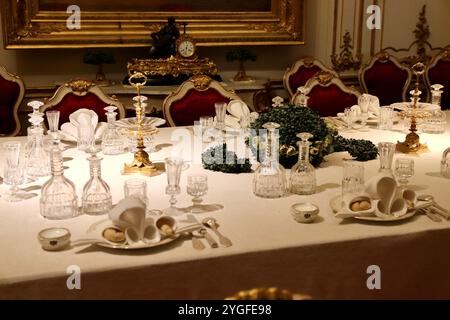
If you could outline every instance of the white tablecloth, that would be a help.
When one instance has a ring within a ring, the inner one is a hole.
[[[61,252],[47,252],[42,250],[36,238],[39,231],[49,227],[65,227],[71,230],[73,240],[93,236],[86,231],[91,224],[104,218],[83,215],[70,220],[58,221],[44,220],[39,213],[39,197],[16,203],[7,203],[0,198],[0,298],[88,298],[221,299],[241,290],[256,287],[279,286],[320,299],[343,298],[450,298],[450,257],[450,222],[434,223],[425,216],[417,216],[402,222],[381,224],[339,220],[333,217],[328,200],[340,193],[341,165],[345,153],[329,155],[316,173],[319,192],[311,196],[292,195],[283,199],[267,200],[255,197],[252,193],[252,174],[233,175],[206,171],[194,164],[182,173],[181,184],[184,192],[178,197],[178,206],[190,206],[190,197],[185,193],[187,173],[203,171],[208,174],[210,190],[204,198],[206,203],[216,203],[224,206],[223,210],[197,216],[213,216],[220,222],[220,230],[234,242],[232,247],[195,251],[189,241],[176,241],[164,247],[140,251],[116,251],[95,246],[71,248]],[[450,144],[450,126],[444,135],[421,134],[422,141],[427,143],[431,152],[414,156],[417,174],[411,179],[411,186],[420,193],[433,194],[438,202],[450,208],[450,180],[439,176],[439,166],[442,153]],[[114,204],[123,197],[123,182],[130,177],[120,173],[124,162],[131,162],[132,154],[103,157],[103,177],[111,187]],[[64,152],[66,170],[64,174],[76,184],[79,197],[83,186],[89,177],[88,162],[85,154],[70,149]],[[312,225],[299,224],[292,219],[290,209],[292,204],[305,201],[317,204],[320,209],[320,219]],[[162,175],[146,179],[149,187],[150,207],[160,209],[167,207],[169,198],[164,194],[167,177]],[[173,149],[171,138],[174,129],[164,127],[154,140],[162,149],[151,155],[152,160],[162,160]],[[373,130],[346,135],[356,138],[367,138],[374,142],[403,140],[404,133]],[[381,270],[381,290],[369,290],[366,285],[367,269],[371,265],[378,265]],[[81,268],[81,290],[68,290],[66,268],[74,264]],[[378,159],[365,164],[366,180],[378,171]],[[29,185],[42,185],[47,179],[43,178]],[[8,187],[0,184],[0,192],[4,192]],[[15,138],[25,143],[25,137]]]

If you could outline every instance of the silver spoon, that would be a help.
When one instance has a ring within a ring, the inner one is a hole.
[[[206,218],[202,220],[202,222],[203,224],[213,230],[216,235],[218,236],[219,240],[219,241],[223,246],[228,247],[232,246],[232,244],[231,240],[221,234],[217,229],[218,225],[216,219],[212,218]]]
[[[420,201],[424,201],[431,202],[432,206],[436,209],[435,211],[440,215],[446,218],[447,220],[450,219],[450,211],[444,208],[436,203],[433,196],[431,195],[420,195],[417,199]]]

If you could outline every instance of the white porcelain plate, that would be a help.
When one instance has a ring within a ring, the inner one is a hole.
[[[150,248],[157,247],[170,243],[175,240],[179,238],[179,234],[172,238],[163,238],[160,242],[156,243],[143,243],[143,242],[132,245],[124,244],[114,244],[110,242],[99,242],[95,244],[97,245],[108,248],[123,250],[131,250],[146,249]]]
[[[399,221],[403,220],[408,219],[414,216],[416,212],[416,210],[412,210],[403,215],[398,217],[392,216],[380,217],[375,215],[371,216],[355,216],[354,219],[362,220],[366,221],[383,222],[390,222]],[[334,213],[336,213],[340,211],[342,207],[342,197],[339,195],[334,197],[330,200],[329,204],[332,209]]]
[[[167,237],[162,237],[161,241],[156,243],[146,243],[142,242],[132,245],[111,242],[103,238],[103,230],[111,224],[111,219],[104,219],[94,223],[88,228],[87,233],[95,232],[98,236],[99,241],[94,243],[94,244],[99,246],[113,249],[124,250],[134,250],[145,249],[162,246],[172,242],[180,237],[180,234],[176,234],[176,236],[171,238]]]

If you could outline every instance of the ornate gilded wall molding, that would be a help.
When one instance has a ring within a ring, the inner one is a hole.
[[[426,5],[423,6],[419,14],[419,19],[413,32],[415,39],[408,48],[404,48],[398,49],[391,47],[387,47],[382,50],[390,51],[396,53],[410,53],[414,47],[416,48],[415,53],[411,55],[406,56],[399,59],[401,63],[410,67],[414,65],[419,62],[424,62],[422,63],[428,64],[432,57],[431,53],[439,51],[444,49],[439,47],[434,48],[428,40],[429,40],[431,33],[428,23],[426,15]]]
[[[353,50],[354,48],[352,44],[352,39],[349,31],[346,31],[343,37],[343,44],[340,48],[341,50],[339,54],[336,53],[331,56],[331,60],[334,68],[336,71],[340,72],[348,70],[358,70],[361,64],[361,55],[357,53],[354,57]]]

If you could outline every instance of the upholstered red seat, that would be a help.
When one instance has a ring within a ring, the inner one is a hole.
[[[305,85],[307,81],[320,71],[326,71],[335,74],[335,76],[339,76],[333,71],[325,66],[318,60],[311,57],[305,57],[295,62],[285,73],[283,79],[283,83],[285,88],[288,92],[291,98],[295,94],[298,88]]]
[[[0,136],[15,136],[20,130],[20,122],[18,116],[18,109],[24,97],[24,84],[20,78],[8,72],[4,67],[0,67]]]
[[[224,89],[219,82],[203,75],[193,77],[181,84],[179,88],[165,99],[163,103],[163,110],[165,118],[170,126],[186,126],[193,125],[196,120],[197,122],[201,116],[215,116],[215,103],[219,102],[223,102],[227,103],[231,100],[241,100],[237,95]]]
[[[407,100],[407,93],[411,80],[412,74],[409,68],[403,66],[392,56],[385,52],[380,52],[373,57],[366,66],[360,69],[359,76],[360,85],[366,93],[374,95],[378,97],[381,105],[388,105]]]
[[[49,99],[43,107],[43,111],[54,110],[60,111],[60,125],[69,121],[69,115],[79,109],[84,108],[92,110],[98,115],[100,121],[105,122],[107,121],[104,108],[109,105],[113,105],[117,107],[118,117],[122,119],[125,115],[125,110],[122,104],[116,99],[107,96],[101,89],[92,82],[81,80],[75,80],[61,86],[55,93],[53,97]]]
[[[347,108],[349,108],[358,103],[359,92],[351,88],[346,87],[344,83],[341,80],[330,73],[321,71],[317,74],[304,85],[305,92],[309,98],[308,101],[308,107],[318,112],[323,117],[332,116],[336,116],[337,113],[342,112]],[[297,103],[300,94],[296,93],[292,99],[291,103]]]
[[[449,47],[435,57],[431,62],[429,66],[426,71],[426,78],[428,86],[435,84],[440,84],[444,86],[443,92],[441,99],[441,103],[442,109],[450,109],[450,47]]]

